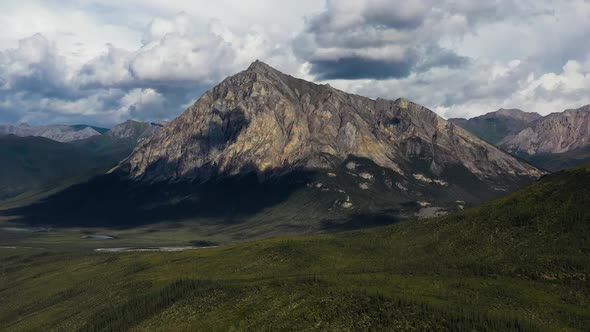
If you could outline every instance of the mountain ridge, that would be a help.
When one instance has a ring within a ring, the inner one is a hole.
[[[38,190],[68,179],[85,175],[98,174],[117,165],[119,161],[129,156],[137,144],[161,129],[161,125],[133,121],[129,121],[116,126],[102,134],[94,134],[84,138],[80,134],[77,139],[66,142],[61,142],[51,138],[33,135],[19,136],[11,134],[5,135],[0,135],[0,155],[2,175],[0,179],[0,200],[7,199],[31,190]],[[80,125],[68,126],[83,132],[91,127]],[[25,125],[21,127],[31,128]]]
[[[538,154],[555,154],[564,153],[573,150],[583,148],[590,145],[590,105],[586,105],[576,109],[568,109],[562,112],[552,113],[531,123],[528,127],[517,133],[504,138],[498,145],[511,153],[523,153],[531,156]]]
[[[261,172],[291,167],[328,168],[335,165],[326,155],[341,161],[352,155],[373,160],[376,164],[406,176],[412,172],[408,165],[414,157],[431,159],[429,167],[433,173],[440,173],[445,166],[459,163],[481,179],[496,176],[498,172],[507,175],[539,176],[543,173],[515,159],[464,130],[447,122],[430,110],[402,98],[396,100],[374,99],[345,93],[330,86],[312,83],[282,73],[260,61],[256,61],[246,70],[227,78],[206,93],[192,106],[157,135],[140,145],[126,162],[130,170],[130,176],[141,181],[160,181],[190,179],[206,180],[215,173],[238,174],[245,170]],[[477,163],[474,153],[486,163]]]
[[[507,109],[501,108],[501,109],[468,119],[458,118],[452,118],[447,120],[467,130],[480,138],[489,142],[495,145],[508,135],[516,133],[525,128],[532,122],[542,117],[537,113],[531,113],[516,109]]]
[[[162,128],[158,134],[142,141],[128,158],[107,173],[66,189],[41,201],[2,212],[27,224],[60,226],[131,227],[168,221],[201,225],[204,232],[224,234],[235,239],[260,238],[278,234],[298,234],[368,227],[392,223],[406,219],[440,214],[474,205],[519,188],[545,173],[537,169],[448,122],[428,109],[402,98],[396,100],[374,99],[349,94],[326,85],[320,85],[283,74],[262,62],[255,62],[248,69],[227,78],[203,95],[181,115]]]
[[[0,125],[0,134],[10,134],[22,137],[42,137],[63,143],[81,140],[95,136],[101,135],[101,132],[93,127],[84,125],[51,125],[35,127],[30,126],[27,124],[21,124],[17,126],[9,125]]]

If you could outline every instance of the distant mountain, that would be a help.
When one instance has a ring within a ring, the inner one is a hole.
[[[529,155],[548,153],[554,154],[566,152],[585,147],[590,145],[590,104],[580,108],[567,110],[561,113],[553,113],[542,118],[530,124],[530,126],[515,134],[504,138],[498,145],[510,152]]]
[[[403,99],[392,101],[380,99],[375,100],[342,92],[327,85],[318,85],[286,75],[257,60],[246,70],[228,78],[206,93],[179,117],[167,125],[156,135],[143,141],[128,158],[109,174],[61,193],[19,214],[29,220],[41,220],[35,215],[43,215],[43,221],[58,224],[119,225],[181,219],[206,219],[207,223],[228,226],[238,223],[264,226],[259,232],[308,232],[339,227],[353,219],[361,222],[355,226],[368,226],[373,222],[392,221],[430,207],[425,213],[435,212],[439,209],[457,209],[513,190],[544,173],[517,159],[443,119],[424,107]],[[127,136],[126,130],[117,130],[118,136]]]
[[[103,134],[109,131],[111,129],[107,128],[99,127],[95,126],[91,126],[82,124],[78,124],[74,125],[69,126],[73,128],[76,130],[81,130],[86,128],[87,127],[88,127],[95,130],[96,131],[101,134]]]
[[[0,125],[0,135],[7,135],[9,134],[22,137],[26,137],[30,136],[37,137],[43,137],[60,142],[68,142],[85,139],[91,137],[101,135],[102,128],[80,125],[75,125],[71,126],[67,125],[53,125],[36,127],[32,127],[26,124],[21,124],[17,126],[9,125]]]
[[[500,109],[500,110],[468,119],[457,118],[449,119],[449,122],[453,123],[469,131],[482,139],[494,144],[498,143],[507,136],[517,133],[528,126],[532,122],[542,117],[538,114],[525,112],[517,109]]]
[[[164,124],[149,122],[142,122],[131,120],[125,122],[114,127],[105,134],[108,136],[117,139],[129,139],[135,141],[136,143],[153,136],[157,134],[164,126]]]
[[[94,134],[86,138],[82,135],[68,143],[64,143],[53,140],[59,136],[53,135],[53,139],[43,137],[31,136],[20,137],[12,134],[0,136],[0,180],[0,200],[10,198],[27,191],[40,189],[72,177],[76,177],[102,170],[103,173],[130,154],[139,142],[155,134],[161,129],[163,125],[132,121],[128,121],[109,130],[102,130],[104,134]],[[59,139],[65,139],[68,134],[85,133],[95,129],[88,127],[70,126],[75,129],[80,129],[76,132],[69,132],[63,131]],[[69,126],[49,126],[54,129]],[[36,131],[36,133],[47,134],[48,131]],[[35,131],[19,131],[30,133]]]
[[[576,109],[572,109],[559,113],[553,113],[532,122],[525,128],[519,132],[508,136],[498,143],[499,147],[519,156],[537,167],[551,171],[556,171],[590,162],[590,105]]]
[[[95,136],[72,143],[79,146],[90,150],[96,153],[116,154],[120,161],[128,156],[139,143],[146,139],[155,135],[163,128],[163,124],[136,121],[132,120],[127,121],[115,126],[101,135]]]
[[[0,136],[0,200],[15,196],[26,191],[41,188],[61,179],[82,174],[96,168],[104,167],[117,161],[105,158],[70,144],[62,143],[42,137],[20,137],[12,135]]]

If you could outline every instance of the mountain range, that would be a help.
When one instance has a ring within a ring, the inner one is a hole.
[[[0,205],[0,330],[15,331],[59,330],[75,331],[280,330],[388,331],[585,331],[590,324],[590,222],[590,164],[549,174],[526,162],[559,168],[590,155],[585,139],[588,108],[545,116],[505,109],[475,119],[446,121],[428,109],[405,99],[371,99],[288,76],[257,60],[245,70],[223,80],[168,125],[129,121],[97,135],[64,143],[43,137],[7,135],[0,136],[0,194],[11,198]]]
[[[43,188],[54,185],[64,180],[88,174],[96,174],[104,172],[129,155],[138,143],[144,139],[157,133],[162,127],[161,125],[132,121],[127,121],[101,133],[89,126],[70,126],[60,125],[34,128],[27,126],[10,127],[6,126],[1,128],[17,128],[17,130],[5,131],[11,133],[0,136],[0,199],[7,199],[31,190]]]
[[[226,79],[199,98],[195,103],[158,133],[142,141],[130,156],[108,173],[67,189],[32,206],[12,211],[28,221],[65,224],[108,225],[127,225],[165,220],[208,220],[209,224],[225,227],[265,225],[261,236],[269,232],[299,233],[346,227],[365,227],[375,223],[392,222],[406,217],[457,210],[512,191],[541,176],[542,172],[442,118],[424,107],[404,99],[392,100],[372,99],[343,92],[326,85],[319,85],[286,75],[257,60],[249,68]]]
[[[100,135],[108,131],[108,129],[83,125],[53,125],[34,127],[27,124],[21,124],[16,126],[10,125],[0,125],[0,135],[13,135],[21,137],[42,137],[61,142],[70,142],[78,140],[82,140],[91,137]]]
[[[127,161],[132,177],[143,181],[192,180],[206,181],[214,176],[254,172],[260,175],[271,176],[297,169],[330,169],[338,166],[350,156],[367,158],[380,167],[391,171],[405,184],[426,179],[454,182],[447,177],[452,168],[462,168],[464,172],[483,182],[493,182],[495,187],[501,178],[508,182],[523,177],[534,177],[542,174],[528,165],[515,159],[444,120],[428,109],[403,99],[392,101],[380,99],[375,100],[342,92],[326,85],[318,85],[283,74],[258,60],[246,70],[225,80],[204,95],[182,115],[173,121],[160,133],[138,148]]]
[[[470,119],[449,119],[453,123],[466,129],[483,138],[488,139],[502,149],[526,160],[536,167],[552,171],[560,170],[590,162],[590,104],[577,109],[569,109],[562,112],[552,113],[546,116],[541,116],[535,113],[526,113],[519,110],[501,110]]]
[[[508,135],[499,142],[500,146],[510,152],[519,153],[524,153],[528,155],[547,154],[554,154],[563,153],[585,147],[590,146],[590,105],[575,109],[570,109],[560,113],[553,113],[546,116],[531,123],[524,129],[514,134]]]

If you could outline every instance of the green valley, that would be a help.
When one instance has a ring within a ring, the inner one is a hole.
[[[402,222],[389,226],[350,232],[284,237],[175,252],[135,252],[113,253],[92,251],[110,240],[93,242],[93,246],[78,246],[74,241],[60,247],[58,235],[50,246],[28,245],[35,237],[52,236],[39,232],[24,236],[16,248],[0,248],[0,295],[3,305],[0,311],[0,325],[7,331],[45,330],[94,331],[131,330],[139,331],[200,330],[370,330],[528,331],[583,330],[590,326],[590,223],[590,166],[548,175],[519,191],[476,208],[437,218]],[[187,245],[191,242],[179,241],[162,245]]]

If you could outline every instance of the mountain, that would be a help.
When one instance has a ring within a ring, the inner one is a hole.
[[[555,171],[583,164],[590,161],[590,105],[576,109],[572,109],[559,113],[552,113],[531,123],[528,127],[515,134],[505,137],[498,145],[503,149],[519,156],[528,161],[537,167],[551,171]]]
[[[503,139],[498,145],[510,152],[531,155],[546,153],[562,153],[590,145],[590,104],[580,108],[567,110],[561,113],[553,113],[534,122],[529,126],[516,134],[510,136]]]
[[[117,154],[118,161],[127,157],[139,143],[146,139],[155,135],[163,128],[163,124],[130,120],[117,125],[102,134],[72,143],[79,146],[90,150],[97,153]]]
[[[157,134],[165,126],[162,124],[150,122],[142,122],[131,120],[129,120],[121,124],[117,125],[107,132],[106,135],[112,138],[117,139],[128,139],[138,143],[143,140],[151,137]]]
[[[17,126],[9,125],[0,125],[0,135],[7,135],[9,134],[24,137],[32,136],[39,137],[43,137],[60,142],[70,142],[84,139],[95,136],[101,135],[101,131],[104,131],[103,128],[94,127],[82,125],[75,125],[71,126],[67,125],[53,125],[36,127],[32,127],[26,124],[21,124]]]
[[[11,331],[32,330],[109,331],[224,331],[228,330],[425,331],[587,331],[590,324],[590,222],[590,165],[545,176],[521,190],[478,207],[438,218],[420,220],[367,230],[308,236],[293,236],[175,252],[94,252],[92,248],[130,246],[129,229],[112,229],[120,238],[102,241],[80,239],[83,233],[36,232],[17,240],[5,240],[3,244],[17,248],[4,250],[0,258],[3,274],[2,305],[0,309],[0,325]],[[194,233],[179,231],[172,242],[170,234],[179,226],[173,225],[158,233],[153,227],[140,233],[146,239],[138,246],[189,245]]]
[[[106,171],[102,168],[111,168],[130,154],[140,141],[155,134],[161,129],[162,125],[131,121],[116,126],[102,134],[93,135],[90,137],[77,139],[67,143],[62,143],[55,140],[43,137],[31,136],[20,137],[11,134],[0,137],[0,169],[2,173],[0,177],[0,200],[7,199],[28,191],[44,189],[49,186],[56,185],[62,181],[72,182],[72,178],[95,173],[100,170]],[[78,126],[79,131],[70,133],[83,133],[93,129]],[[65,133],[61,138],[66,138]]]
[[[28,222],[70,226],[79,225],[95,226],[110,225],[129,226],[164,221],[192,222],[209,227],[206,231],[233,234],[236,238],[261,237],[276,233],[297,233],[359,227],[392,222],[419,214],[428,215],[476,204],[515,189],[542,175],[541,171],[515,158],[441,118],[430,110],[406,100],[375,100],[342,92],[327,85],[319,85],[286,75],[257,60],[246,70],[226,79],[200,98],[179,117],[161,129],[158,134],[142,141],[130,156],[109,173],[59,193],[37,204],[10,212]]]
[[[72,145],[58,142],[42,137],[20,137],[12,135],[0,136],[0,185],[0,200],[15,196],[26,191],[41,188],[64,178],[80,175],[82,173],[111,164],[118,160],[108,159]]]
[[[103,134],[109,131],[111,129],[107,128],[94,126],[91,126],[83,124],[78,124],[74,125],[69,125],[75,130],[81,130],[87,128],[87,127],[92,129],[96,131],[100,134]]]
[[[528,126],[532,122],[542,117],[538,114],[525,112],[517,109],[500,109],[500,110],[468,119],[456,118],[449,119],[449,122],[453,123],[467,130],[482,139],[495,145],[507,136],[517,133]]]
[[[467,120],[458,118],[448,120],[449,121],[475,134],[481,138],[495,144],[502,149],[520,157],[536,167],[550,171],[557,171],[583,164],[590,161],[590,125],[589,106],[585,106],[578,109],[567,110],[560,113],[553,113],[543,117],[535,113],[526,113],[519,110],[507,110],[503,109]]]
[[[330,169],[338,166],[350,156],[367,158],[380,167],[392,171],[404,182],[425,182],[424,177],[434,179],[431,183],[440,178],[454,182],[447,172],[456,167],[491,186],[496,186],[506,178],[511,181],[524,177],[535,177],[541,174],[538,170],[517,160],[439,117],[432,111],[406,100],[391,101],[380,99],[375,100],[342,92],[326,85],[318,85],[285,75],[258,60],[246,70],[225,80],[200,98],[195,104],[158,134],[139,147],[127,161],[131,177],[143,181],[207,180],[214,176],[254,172],[271,176],[295,169]]]

